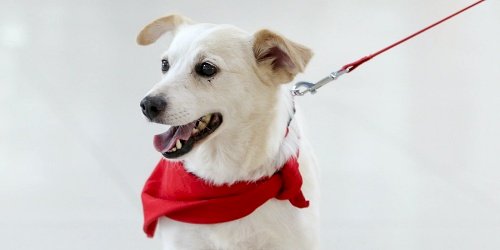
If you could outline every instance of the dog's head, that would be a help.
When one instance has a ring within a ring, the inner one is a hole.
[[[259,115],[276,105],[272,103],[280,84],[290,82],[296,74],[302,71],[312,55],[310,50],[279,35],[268,30],[261,30],[252,35],[232,26],[197,23],[178,15],[170,15],[156,20],[144,27],[136,39],[140,45],[148,45],[153,43],[162,35],[169,32],[173,34],[173,39],[161,58],[162,78],[148,93],[141,103],[142,112],[151,121],[172,126],[168,131],[155,137],[155,147],[167,158],[178,158],[188,153],[196,146],[219,135],[229,129],[245,132],[245,124],[253,119],[259,119]]]

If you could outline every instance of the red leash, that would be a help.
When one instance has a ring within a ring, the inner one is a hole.
[[[480,0],[446,17],[416,32],[386,47],[370,55],[361,58],[351,63],[344,65],[339,71],[333,72],[328,76],[319,81],[315,84],[307,82],[300,82],[295,85],[291,91],[293,96],[301,96],[308,92],[315,93],[317,89],[329,82],[335,80],[340,76],[345,73],[350,73],[359,66],[364,63],[394,47],[401,44],[414,37],[430,29],[475,6],[485,1],[486,0]],[[300,90],[300,87],[305,87],[305,90]]]

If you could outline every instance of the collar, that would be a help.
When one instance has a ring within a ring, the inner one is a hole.
[[[287,123],[287,126],[285,132],[286,130],[285,134],[285,138],[287,137],[289,132],[289,128],[294,117],[296,112],[295,103],[295,101],[292,94],[292,113],[291,113]]]
[[[229,185],[216,186],[209,183],[191,173],[187,172],[181,162],[173,162],[165,159],[161,159],[146,183],[141,196],[143,205],[144,217],[144,232],[151,238],[154,234],[158,219],[163,216],[182,222],[200,224],[213,224],[236,220],[247,216],[270,199],[287,200],[294,206],[298,208],[304,208],[309,206],[309,201],[305,199],[301,190],[302,180],[296,155],[292,157],[273,175],[254,182],[239,182]]]

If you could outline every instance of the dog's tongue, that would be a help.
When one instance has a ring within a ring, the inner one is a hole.
[[[168,131],[154,136],[154,146],[157,151],[162,153],[172,148],[176,142],[177,139],[183,140],[187,140],[190,138],[192,131],[195,126],[195,122],[193,122],[188,124],[180,126],[174,126],[170,127]]]

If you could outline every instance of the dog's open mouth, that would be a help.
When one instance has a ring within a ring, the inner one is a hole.
[[[184,125],[178,126],[172,126],[169,130],[164,133],[156,135],[154,138],[154,145],[157,151],[161,152],[166,158],[175,158],[183,155],[189,152],[196,143],[206,138],[216,130],[222,124],[222,115],[219,113],[211,113],[213,114],[208,114],[194,121]]]

